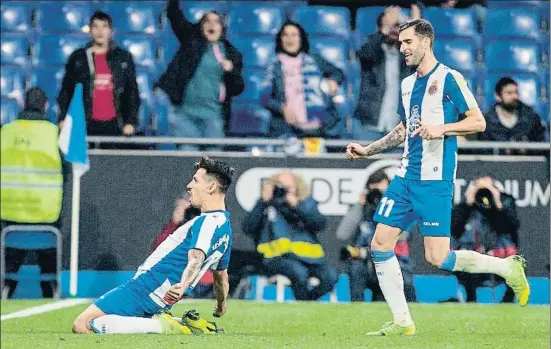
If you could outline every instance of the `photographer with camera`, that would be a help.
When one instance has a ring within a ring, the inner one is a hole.
[[[263,255],[263,265],[271,275],[282,274],[291,280],[291,287],[297,300],[316,300],[333,289],[338,277],[335,269],[326,264],[324,257],[324,252],[317,235],[325,229],[326,219],[318,210],[317,203],[310,195],[307,186],[301,177],[287,171],[276,174],[263,184],[262,196],[243,222],[243,231],[254,238],[257,251]],[[311,276],[319,279],[319,285],[309,290],[308,280]]]
[[[377,207],[390,182],[389,178],[382,169],[372,174],[368,179],[363,190],[360,195],[359,203],[351,207],[347,214],[341,221],[337,229],[337,237],[341,240],[351,240],[350,244],[341,249],[341,260],[346,261],[348,265],[348,272],[350,280],[351,301],[364,301],[364,288],[369,288],[373,294],[373,301],[383,301],[384,297],[379,285],[373,261],[368,258],[370,245],[375,231],[375,225],[373,218]],[[408,237],[410,233],[403,231],[395,248],[395,254],[401,267],[404,278],[404,291],[408,301],[415,301],[415,291],[413,285],[412,262],[409,251]]]
[[[501,192],[495,185],[491,176],[485,175],[474,180],[466,191],[464,201],[454,207],[452,211],[452,247],[457,250],[471,250],[502,258],[517,254],[519,221],[517,216],[515,200],[512,196]],[[501,278],[487,274],[470,274],[459,272],[456,275],[460,284],[465,286],[467,297],[466,302],[476,302],[476,288],[485,283],[495,284],[503,281]],[[514,302],[514,293],[508,285],[507,290],[501,302]]]

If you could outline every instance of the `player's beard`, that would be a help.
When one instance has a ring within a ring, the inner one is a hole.
[[[425,51],[421,51],[418,56],[417,54],[413,55],[414,60],[412,60],[412,66],[416,68],[420,65],[423,60],[425,56]],[[420,58],[417,58],[418,57]]]

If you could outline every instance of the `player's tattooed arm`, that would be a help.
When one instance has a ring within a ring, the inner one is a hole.
[[[229,280],[227,270],[223,270],[221,271],[214,271],[213,274],[214,281],[213,286],[213,291],[215,295],[217,302],[213,314],[215,317],[219,317],[223,315],[227,310],[227,299],[229,291]]]
[[[402,121],[386,135],[380,139],[370,144],[364,148],[366,157],[381,153],[389,149],[391,149],[401,144],[405,141],[406,137],[406,130],[403,122]]]
[[[187,290],[199,275],[202,263],[205,259],[205,254],[202,250],[196,249],[190,249],[188,253],[188,263],[183,273],[181,283],[183,286],[184,290]]]

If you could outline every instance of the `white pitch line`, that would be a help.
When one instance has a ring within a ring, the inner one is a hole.
[[[5,315],[0,317],[0,321],[8,320],[9,319],[27,317],[44,313],[60,309],[66,308],[85,303],[91,302],[92,299],[71,299],[61,300],[56,302],[29,308],[12,313]]]

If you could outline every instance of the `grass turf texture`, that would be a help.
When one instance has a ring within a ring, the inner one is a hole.
[[[368,337],[364,334],[369,330],[378,330],[383,323],[391,318],[386,303],[337,304],[307,303],[276,304],[230,301],[229,312],[216,322],[225,328],[225,334],[214,336],[134,335],[76,335],[71,333],[72,320],[88,305],[80,305],[29,317],[1,321],[1,347],[14,349],[23,348],[133,348],[222,348],[226,349],[241,348],[382,348],[386,349],[401,348],[414,349],[489,348],[493,349],[548,348],[550,338],[549,307],[530,306],[523,308],[513,305],[476,305],[442,304],[435,305],[413,304],[411,310],[417,325],[417,334],[412,337]],[[196,301],[175,306],[172,314],[180,317],[185,310],[196,309],[211,320],[213,301]],[[3,316],[9,311],[37,305],[28,301],[4,301],[2,305]]]

